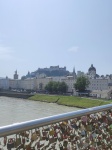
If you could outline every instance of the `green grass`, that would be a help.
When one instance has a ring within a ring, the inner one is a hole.
[[[56,103],[62,105],[70,106],[74,107],[87,108],[93,107],[97,106],[104,105],[112,103],[112,101],[107,101],[103,100],[99,99],[101,100],[96,99],[84,98],[73,96],[62,96],[58,95],[60,96],[56,95],[45,95],[37,94],[29,98],[30,100],[41,101],[53,103]]]
[[[47,102],[54,103],[59,99],[59,96],[51,95],[45,95],[37,94],[33,96],[28,99],[38,101],[43,101]]]

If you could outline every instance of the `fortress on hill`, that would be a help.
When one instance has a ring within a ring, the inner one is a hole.
[[[39,69],[35,71],[30,73],[29,71],[27,75],[22,77],[22,79],[30,78],[39,77],[49,77],[64,76],[68,76],[72,74],[67,70],[66,71],[66,67],[59,67],[59,65],[57,66],[51,66],[48,68],[37,68]],[[74,71],[76,70],[74,69],[73,69]]]

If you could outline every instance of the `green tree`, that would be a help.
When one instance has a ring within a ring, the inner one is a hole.
[[[51,94],[53,91],[53,82],[51,81],[45,86],[45,90],[49,91]]]
[[[79,77],[78,77],[75,84],[74,83],[74,88],[79,91],[81,92],[85,91],[87,87],[88,87],[90,83],[87,77],[83,76]]]
[[[60,92],[62,93],[66,93],[68,88],[68,87],[65,82],[60,82]]]
[[[52,91],[55,93],[59,92],[58,91],[58,82],[55,82],[54,80],[52,87]]]
[[[53,81],[49,82],[45,87],[45,91],[46,90],[51,93],[66,93],[68,88],[68,87],[65,82],[58,82]]]

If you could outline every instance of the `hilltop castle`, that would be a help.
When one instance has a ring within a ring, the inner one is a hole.
[[[22,79],[32,78],[37,77],[37,78],[40,77],[50,77],[63,76],[67,76],[71,74],[70,72],[66,70],[66,67],[61,68],[63,67],[59,67],[59,65],[57,66],[50,66],[50,68],[37,68],[39,69],[35,71],[30,73],[29,71],[27,75],[22,77]]]

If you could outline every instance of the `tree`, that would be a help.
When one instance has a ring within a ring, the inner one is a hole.
[[[66,93],[68,88],[68,87],[65,82],[60,82],[59,85],[59,91],[62,93]]]
[[[90,83],[87,77],[83,76],[79,77],[78,77],[75,84],[74,83],[74,88],[79,91],[81,92],[85,91],[87,87],[88,87]]]
[[[53,92],[53,82],[51,81],[45,86],[45,90],[46,90],[51,93]]]
[[[54,80],[52,87],[52,91],[55,93],[59,92],[58,91],[58,82],[55,82]]]
[[[45,91],[46,90],[51,93],[66,93],[68,88],[68,87],[65,82],[58,82],[53,81],[49,82],[45,87]]]

